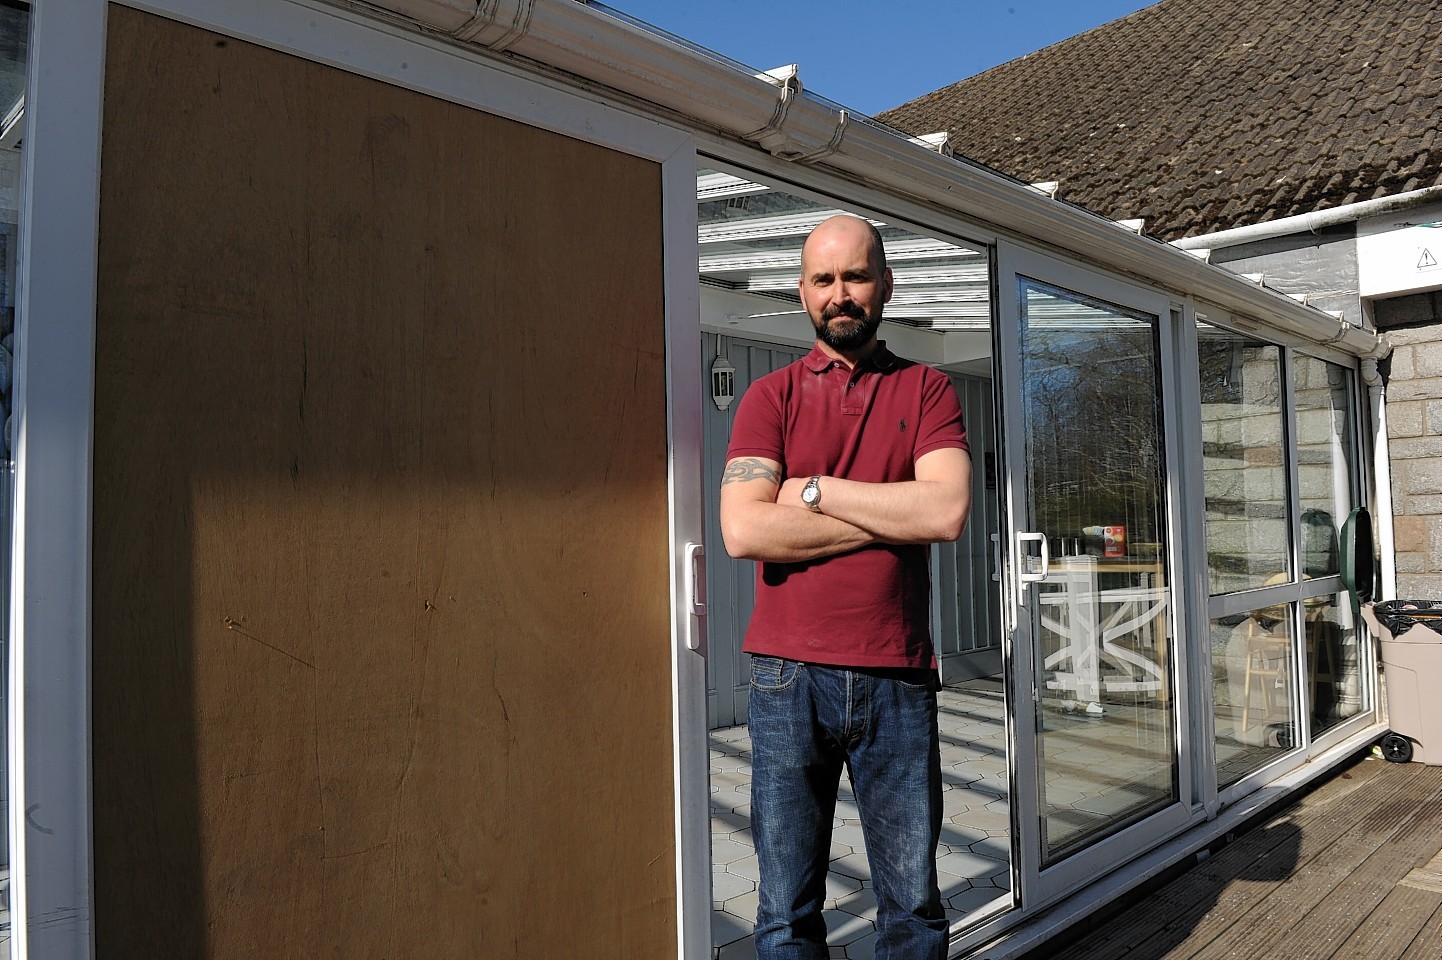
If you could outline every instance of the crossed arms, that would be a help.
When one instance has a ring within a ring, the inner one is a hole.
[[[810,476],[781,478],[779,462],[760,457],[740,457],[727,462],[720,493],[720,522],[727,550],[732,557],[770,562],[796,562],[822,558],[877,543],[922,544],[957,540],[964,528],[971,501],[971,461],[968,453],[958,448],[942,448],[926,453],[915,462],[915,480],[889,483],[872,483],[829,477],[820,478],[821,513],[812,512],[801,502],[800,493]]]

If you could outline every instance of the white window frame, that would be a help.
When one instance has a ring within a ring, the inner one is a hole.
[[[32,6],[18,287],[15,392],[17,468],[11,627],[11,691],[9,717],[12,958],[23,960],[94,957],[90,703],[91,500],[100,153],[107,1],[53,0]],[[134,0],[130,6],[655,162],[661,166],[667,366],[672,632],[671,664],[678,956],[707,956],[710,951],[710,864],[705,696],[704,621],[683,597],[692,580],[687,545],[702,542],[699,303],[696,275],[695,141],[689,132],[513,67],[478,50],[467,50],[332,6],[302,0]]]
[[[1362,422],[1362,386],[1358,358],[1312,345],[1300,345],[1276,336],[1273,331],[1236,331],[1231,324],[1203,318],[1218,327],[1278,346],[1281,366],[1284,452],[1287,475],[1288,547],[1293,578],[1286,583],[1213,595],[1206,580],[1205,521],[1197,523],[1195,561],[1200,577],[1198,597],[1205,612],[1198,624],[1203,629],[1211,619],[1278,604],[1300,605],[1304,599],[1344,592],[1340,574],[1302,580],[1298,428],[1294,375],[1295,359],[1301,354],[1342,367],[1350,373],[1351,413],[1356,460],[1350,464],[1349,482],[1353,485],[1355,506],[1366,506],[1370,499],[1367,441]],[[1297,738],[1308,745],[1284,752],[1231,784],[1219,786],[1216,779],[1214,730],[1193,729],[1200,743],[1207,744],[1209,769],[1199,770],[1208,809],[1214,811],[1249,800],[1267,785],[1313,763],[1352,749],[1379,734],[1380,701],[1376,680],[1379,667],[1370,644],[1363,641],[1358,667],[1372,708],[1338,723],[1315,739],[1307,702],[1298,701]],[[1193,371],[1197,357],[1196,312],[1191,312],[1186,330]],[[1293,682],[1295,690],[1306,690],[1305,658],[1293,657]],[[1195,668],[1200,676],[1210,676],[1211,663],[1204,649]],[[1186,469],[1202,476],[1199,434],[1193,461]],[[1207,723],[1213,723],[1211,697],[1203,696]],[[1300,612],[1293,610],[1293,633],[1301,638]],[[1355,628],[1365,633],[1366,625],[1359,622]]]

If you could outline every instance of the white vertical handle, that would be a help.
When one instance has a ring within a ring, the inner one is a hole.
[[[685,604],[690,613],[699,618],[705,617],[707,612],[705,553],[704,547],[701,543],[687,542],[684,552],[685,589]],[[703,632],[700,625],[696,624],[688,630],[686,639],[688,649],[696,651],[701,649]]]
[[[1038,582],[1044,580],[1049,572],[1049,543],[1046,534],[1039,532],[1017,532],[1019,561],[1018,570],[1018,582],[1023,583]],[[1040,563],[1038,572],[1029,572],[1024,568],[1029,566],[1030,555],[1026,553],[1023,544],[1034,541],[1040,544]]]

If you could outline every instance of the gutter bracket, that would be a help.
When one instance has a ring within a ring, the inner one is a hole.
[[[831,138],[825,146],[818,150],[806,155],[795,158],[797,162],[806,163],[816,162],[830,156],[838,151],[843,140],[849,123],[849,112],[842,108],[838,113],[837,123]]]
[[[483,0],[475,15],[466,23],[452,33],[454,39],[479,44],[497,52],[503,52],[525,37],[529,29],[536,0]],[[509,25],[500,23],[503,5],[511,7]],[[500,31],[487,40],[486,33],[492,30]]]
[[[1352,328],[1350,324],[1339,320],[1336,334],[1320,342],[1324,346],[1329,346],[1342,340]]]
[[[773,154],[784,159],[797,159],[801,154],[784,129],[787,116],[794,101],[800,99],[803,88],[796,64],[757,74],[758,78],[779,87],[779,94],[771,117],[764,126],[743,135],[745,139],[755,142]]]
[[[951,144],[949,131],[941,131],[908,138],[911,142],[949,158],[954,158],[955,151]]]

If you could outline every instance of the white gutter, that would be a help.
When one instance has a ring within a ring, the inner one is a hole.
[[[1030,187],[972,163],[946,156],[865,118],[801,93],[800,84],[747,73],[730,63],[572,0],[439,0],[370,0],[370,6],[387,10],[432,31],[497,52],[528,59],[641,100],[677,115],[682,121],[754,143],[778,157],[842,173],[1019,238],[1050,244],[1082,259],[1159,284],[1180,295],[1201,299],[1250,321],[1360,356],[1379,356],[1385,348],[1377,335],[1236,276],[1160,241],[1142,237],[1115,222],[1052,199]]]
[[[1408,192],[1217,232],[1210,234],[1173,241],[1173,245],[1183,250],[1209,250],[1234,246],[1254,241],[1307,232],[1314,233],[1325,228],[1414,207],[1442,199],[1442,186],[1434,186]]]

